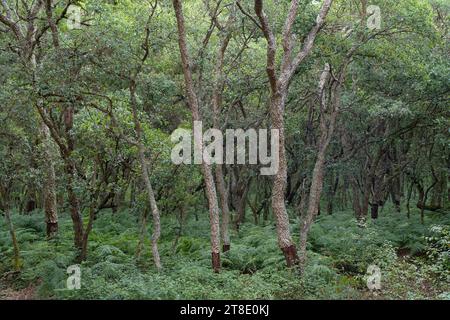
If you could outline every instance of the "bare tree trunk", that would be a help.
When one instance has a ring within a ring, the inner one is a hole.
[[[314,219],[318,212],[318,208],[320,200],[323,184],[324,166],[325,160],[326,146],[324,145],[322,146],[318,154],[313,172],[312,180],[309,197],[308,208],[306,215],[302,218],[302,222],[300,234],[300,239],[299,256],[300,268],[302,272],[305,266],[306,260],[306,249],[307,239],[309,231]]]
[[[450,170],[448,170],[448,175],[445,182],[445,187],[447,190],[447,200],[449,204],[450,202]],[[447,160],[447,168],[450,168],[450,155]]]
[[[88,247],[89,236],[92,229],[95,218],[96,211],[97,209],[97,205],[96,207],[98,197],[98,193],[93,197],[95,197],[92,201],[91,205],[89,209],[89,218],[88,223],[84,232],[82,242],[82,247],[81,251],[80,258],[81,261],[85,261],[87,259]]]
[[[354,173],[350,173],[347,177],[349,181],[349,184],[351,188],[351,192],[352,206],[356,220],[360,221],[365,219],[365,215],[363,207],[365,199],[364,194],[365,196],[364,190],[360,190],[358,182],[357,177]],[[348,133],[345,129],[342,129],[341,138],[341,142],[343,146],[345,154],[351,152],[352,147],[350,141]],[[344,197],[348,196],[347,195],[345,190]]]
[[[45,124],[49,129],[52,137],[58,146],[60,151],[61,156],[64,162],[64,168],[66,175],[66,188],[68,200],[70,207],[70,213],[73,225],[74,235],[74,243],[75,247],[78,251],[78,255],[77,260],[80,261],[80,255],[83,244],[83,232],[84,234],[82,215],[81,217],[79,202],[74,186],[75,185],[76,167],[71,157],[73,152],[75,143],[73,135],[71,131],[73,126],[74,109],[72,105],[65,109],[63,114],[65,130],[65,139],[63,139],[52,120],[48,116],[45,110],[39,102],[35,105],[41,117]]]
[[[19,246],[18,243],[15,230],[13,223],[11,219],[10,212],[8,207],[6,207],[4,211],[5,213],[5,217],[9,230],[12,241],[13,246],[14,262],[14,270],[16,271],[20,271],[21,267],[21,263]]]
[[[364,174],[362,202],[361,209],[361,218],[364,219],[367,217],[370,203],[370,197],[373,183],[377,178],[376,174],[379,164],[385,153],[384,147],[380,147],[377,154],[375,158],[371,159],[369,157],[367,162],[369,163],[368,168],[368,172]],[[373,207],[373,216],[378,215],[378,209],[379,199],[374,199],[374,203],[377,202],[377,208]],[[382,189],[380,189],[377,194],[381,198],[380,192],[381,194]],[[380,181],[380,188],[382,188],[382,181]],[[384,176],[384,172],[379,174]]]
[[[396,174],[394,168],[390,168],[388,171],[390,175],[389,182],[389,192],[391,196],[391,199],[395,207],[397,212],[400,213],[401,211],[402,186],[402,183],[400,174]],[[398,155],[399,151],[395,145],[390,149],[391,156],[388,158],[391,158],[394,166],[399,163],[399,157]]]
[[[407,213],[407,217],[409,220],[410,216],[410,202],[414,185],[414,182],[411,182],[410,186],[408,190],[406,203]]]
[[[88,222],[84,230],[82,240],[82,246],[80,256],[80,261],[84,261],[87,259],[88,247],[89,236],[92,230],[95,218],[97,213],[102,209],[104,205],[111,197],[110,193],[101,199],[100,197],[104,194],[102,191],[103,187],[108,184],[108,174],[102,173],[102,180],[98,182],[99,172],[98,167],[102,165],[99,157],[98,156],[95,162],[94,162],[92,175],[89,183],[88,188],[90,192],[89,215]]]
[[[428,198],[429,192],[434,188],[438,181],[438,179],[435,173],[435,171],[432,165],[430,165],[433,179],[431,185],[427,188],[425,192],[423,194],[423,187],[422,190],[422,199],[421,204],[423,205],[419,208],[421,209],[420,215],[421,219],[421,223],[424,224],[424,210],[427,209],[429,210],[432,209],[434,210],[435,208],[430,207],[426,205]],[[429,158],[431,158],[431,151],[430,149],[430,154]]]
[[[67,184],[66,188],[68,196],[68,202],[69,200],[71,218],[73,223],[74,237],[74,241],[75,247],[79,250],[81,250],[83,241],[82,240],[84,231],[83,228],[83,224],[82,217],[80,212],[79,201],[73,187],[74,183],[75,169],[72,164],[69,163],[65,165],[67,177]]]
[[[382,204],[383,183],[384,174],[385,173],[380,170],[377,174],[373,179],[373,194],[371,206],[371,218],[374,219],[378,219],[379,209],[379,208]]]
[[[330,66],[327,64],[324,69],[320,78],[319,85],[320,113],[320,126],[321,134],[319,140],[319,148],[318,153],[313,171],[308,204],[308,209],[306,215],[302,220],[300,235],[299,261],[300,271],[304,271],[307,257],[306,247],[308,234],[314,219],[318,213],[323,185],[325,161],[326,153],[333,134],[340,103],[340,87],[343,80],[344,69],[337,83],[333,83],[331,90],[331,106],[328,108],[330,113],[328,121],[325,113],[327,110],[327,98],[325,92],[328,80],[330,76],[331,70]]]
[[[237,204],[237,214],[235,222],[235,227],[238,231],[240,226],[245,220],[246,207],[247,201],[247,197],[250,186],[250,179],[246,179],[244,182],[239,184],[238,187],[238,194],[239,196]]]
[[[67,176],[67,183],[66,187],[70,206],[70,209],[74,232],[74,243],[76,248],[81,252],[83,244],[83,237],[84,231],[83,226],[83,222],[80,210],[79,200],[76,194],[74,186],[76,173],[76,168],[71,158],[75,143],[72,130],[73,126],[74,108],[71,106],[66,108],[64,115],[65,133],[67,141],[67,147],[64,155],[65,164],[65,168]]]
[[[211,168],[212,167],[202,160],[202,172],[205,184],[208,201],[210,217],[211,239],[211,247],[212,265],[214,272],[220,272],[221,265],[220,260],[220,231],[219,210],[214,179]],[[186,41],[186,33],[181,1],[179,0],[173,0],[173,5],[176,16],[178,30],[179,46],[182,63],[189,106],[191,110],[193,122],[201,121],[201,117],[199,109],[197,96],[195,92],[193,82],[191,70],[190,68],[191,64]],[[202,153],[203,151],[203,142],[201,138],[196,136],[194,143],[201,148],[199,148]]]
[[[213,106],[213,124],[215,129],[220,129],[219,120],[222,107],[222,94],[224,87],[224,76],[223,72],[224,56],[230,40],[231,38],[231,33],[226,30],[227,34],[221,39],[220,46],[218,51],[217,60],[215,68],[215,79],[212,102]],[[222,216],[221,232],[222,238],[222,248],[223,252],[229,251],[231,244],[230,245],[229,227],[230,215],[228,203],[228,194],[224,178],[223,168],[223,164],[217,164],[215,171],[216,180],[218,193],[219,193]]]
[[[308,178],[306,177],[305,176],[302,180],[300,190],[300,196],[296,209],[298,213],[298,217],[302,217],[305,213],[305,209],[307,205],[307,195],[309,186],[308,183]]]
[[[331,215],[333,214],[334,206],[334,200],[336,192],[338,187],[339,181],[339,175],[336,175],[336,177],[334,177],[334,174],[330,174],[330,179],[329,183],[330,183],[328,190],[328,195],[327,210],[327,214]]]
[[[278,244],[284,255],[288,267],[291,267],[297,264],[298,260],[297,250],[291,236],[289,224],[289,217],[286,210],[285,203],[285,197],[287,173],[287,163],[285,151],[284,115],[283,114],[285,97],[278,95],[272,96],[271,107],[271,112],[272,128],[278,130],[279,134],[279,162],[278,171],[274,177],[272,191],[272,208],[277,227]]]
[[[145,156],[145,148],[143,144],[142,130],[137,111],[137,103],[136,99],[135,84],[133,80],[130,86],[131,105],[137,140],[137,145],[142,174],[143,179],[146,187],[147,199],[150,205],[153,221],[153,232],[151,240],[152,246],[152,252],[154,263],[157,269],[160,270],[162,269],[158,247],[158,243],[160,236],[160,215],[157,204],[155,198],[154,192],[150,181],[147,164]]]
[[[38,187],[36,181],[33,179],[27,179],[26,188],[26,192],[25,196],[26,201],[24,205],[24,211],[26,214],[30,214],[34,212],[38,207]],[[39,169],[40,165],[39,160],[36,156],[32,156],[30,160],[30,169],[35,171]],[[33,155],[37,151],[39,151],[39,140],[37,140],[36,144],[33,144]]]
[[[265,183],[264,185],[264,200],[262,206],[263,204],[263,221],[266,222],[268,221],[270,208],[269,204],[270,194],[270,190],[269,190],[267,185]]]
[[[274,177],[272,192],[272,209],[276,220],[278,237],[278,244],[285,256],[287,266],[290,267],[298,263],[297,251],[292,239],[289,228],[289,219],[285,205],[285,197],[287,174],[287,164],[285,146],[284,109],[291,79],[298,68],[311,52],[317,35],[322,28],[333,1],[329,0],[324,1],[317,16],[315,25],[311,28],[306,36],[301,48],[294,56],[293,51],[295,43],[293,40],[293,27],[297,16],[300,2],[297,0],[292,0],[284,25],[282,35],[282,41],[283,55],[280,68],[277,72],[276,58],[277,42],[268,18],[263,9],[263,0],[254,0],[254,9],[257,16],[263,33],[267,43],[267,58],[266,71],[270,86],[271,93],[270,108],[270,112],[272,128],[278,130],[279,136],[279,168]]]
[[[352,196],[352,204],[355,215],[358,221],[364,219],[364,217],[361,206],[360,191],[355,177],[351,176],[353,177],[350,177],[350,183],[353,195]]]
[[[420,216],[422,224],[424,223],[424,216],[425,200],[426,202],[425,195],[425,191],[423,187],[420,183],[418,183],[416,184],[419,195],[418,204],[417,202],[417,207],[421,209],[420,214]]]
[[[56,181],[53,158],[50,141],[50,136],[48,127],[41,121],[41,134],[43,139],[42,148],[43,159],[45,159],[45,164],[42,166],[45,172],[45,181],[43,187],[44,203],[44,207],[46,227],[46,234],[49,239],[53,238],[57,234],[58,230],[58,217],[57,213],[56,188]]]
[[[361,211],[360,215],[361,219],[366,219],[367,215],[368,217],[368,212],[370,196],[371,184],[370,180],[370,176],[367,176],[366,174],[365,178],[363,190],[362,198]]]
[[[148,214],[148,209],[144,208],[143,212],[142,212],[140,224],[139,236],[139,240],[136,249],[135,256],[136,260],[139,260],[141,256],[142,251],[144,244],[146,233],[146,229]]]
[[[445,171],[442,170],[438,175],[438,181],[434,189],[433,188],[431,203],[431,207],[438,209],[443,207],[443,203],[444,195],[446,187],[446,178]]]
[[[222,221],[221,228],[222,233],[223,252],[229,251],[231,246],[229,233],[230,213],[228,203],[228,194],[223,174],[222,165],[217,165],[215,173],[216,175],[217,186],[220,197],[220,201],[222,214]]]

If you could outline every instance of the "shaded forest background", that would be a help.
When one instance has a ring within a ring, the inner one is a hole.
[[[275,0],[105,1],[47,0],[1,1],[0,9],[0,298],[113,299],[141,298],[154,299],[375,299],[450,299],[450,271],[449,26],[450,3],[444,0],[347,0],[337,1]],[[280,129],[280,168],[275,176],[260,176],[260,165],[176,165],[171,162],[172,132],[178,128],[192,129],[193,122],[202,120],[206,129]],[[81,290],[65,290],[68,266],[79,264],[82,271]],[[381,268],[381,289],[371,291],[367,286],[367,269],[371,264]]]

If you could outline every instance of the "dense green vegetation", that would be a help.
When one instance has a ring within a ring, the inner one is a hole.
[[[257,226],[249,222],[242,226],[239,234],[233,233],[233,250],[223,255],[223,271],[218,275],[211,273],[208,249],[209,236],[207,220],[202,213],[201,220],[189,219],[186,224],[187,233],[176,240],[177,223],[172,218],[162,219],[166,227],[161,239],[160,250],[165,266],[164,272],[158,273],[152,264],[149,240],[140,260],[136,260],[134,254],[138,241],[137,216],[128,211],[117,213],[105,212],[99,216],[91,236],[91,255],[82,265],[83,286],[81,290],[66,291],[67,267],[73,263],[74,255],[70,239],[71,223],[67,218],[63,219],[59,237],[51,241],[45,241],[45,226],[40,212],[27,216],[15,215],[14,220],[23,258],[23,270],[20,275],[3,276],[2,286],[13,286],[16,291],[32,283],[36,290],[34,294],[39,298],[108,299],[356,299],[449,299],[449,267],[448,246],[437,246],[433,236],[448,244],[449,239],[449,217],[438,214],[431,215],[425,226],[420,223],[419,212],[415,212],[410,220],[391,212],[389,208],[384,211],[379,219],[364,226],[358,225],[349,212],[339,212],[332,216],[325,216],[318,219],[311,232],[308,266],[302,278],[293,270],[287,270],[278,251],[273,223],[265,222]],[[382,290],[374,294],[367,289],[367,267],[371,264],[377,264],[383,269]],[[5,254],[0,261],[0,271],[4,272],[10,268],[12,252],[8,233],[4,230],[0,235],[2,250]],[[298,235],[298,221],[293,221],[294,235]],[[447,226],[443,231],[437,226]]]
[[[450,89],[449,28],[450,4],[445,0],[145,0],[0,0],[0,299],[42,298],[65,299],[450,299]],[[81,269],[80,288],[68,287],[72,267]],[[195,133],[200,121],[204,132]]]

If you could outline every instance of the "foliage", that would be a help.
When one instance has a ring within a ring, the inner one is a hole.
[[[446,288],[438,285],[435,262],[445,256],[444,245],[448,235],[444,229],[432,228],[434,236],[428,237],[430,260],[422,261],[398,259],[394,251],[400,248],[401,240],[389,242],[381,239],[391,237],[397,231],[393,228],[396,216],[388,213],[376,224],[369,224],[362,230],[347,212],[336,213],[334,217],[321,217],[311,232],[311,249],[308,253],[309,261],[304,273],[300,278],[295,270],[285,270],[284,259],[279,255],[272,223],[263,227],[247,223],[241,226],[240,234],[233,234],[232,250],[222,255],[223,270],[219,275],[210,271],[208,227],[206,220],[196,221],[192,215],[187,221],[186,234],[179,238],[174,251],[172,247],[177,236],[173,233],[165,233],[161,245],[161,254],[166,267],[160,274],[147,262],[151,260],[148,240],[142,262],[135,261],[134,254],[138,239],[137,218],[130,210],[114,214],[104,212],[99,215],[91,235],[89,259],[81,265],[82,275],[82,290],[65,290],[67,275],[66,268],[74,263],[74,255],[72,250],[70,221],[64,216],[59,238],[46,242],[41,213],[28,216],[15,214],[14,219],[24,260],[24,269],[15,283],[19,286],[32,282],[38,286],[37,294],[43,298],[80,299],[291,299],[356,299],[371,297],[365,285],[365,272],[368,264],[377,264],[383,271],[381,295],[391,298],[445,298]],[[0,247],[3,253],[0,262],[0,271],[9,269],[10,243],[4,224],[0,224]],[[164,218],[163,224],[176,226],[175,220]],[[416,242],[425,236],[418,234]],[[329,222],[331,218],[336,222],[334,226]],[[440,221],[438,215],[433,223]],[[424,290],[423,283],[428,284]]]

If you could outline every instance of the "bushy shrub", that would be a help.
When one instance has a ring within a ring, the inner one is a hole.
[[[246,224],[241,227],[239,235],[239,241],[232,244],[232,250],[223,254],[223,264],[226,269],[238,270],[242,273],[247,274],[252,274],[259,270],[266,268],[277,268],[282,269],[284,265],[284,259],[279,250],[272,226],[258,227],[250,224]]]
[[[450,283],[450,226],[435,225],[430,228],[430,236],[425,237],[427,245],[426,250],[426,254],[428,258],[432,263],[434,271],[439,279],[448,283]]]

